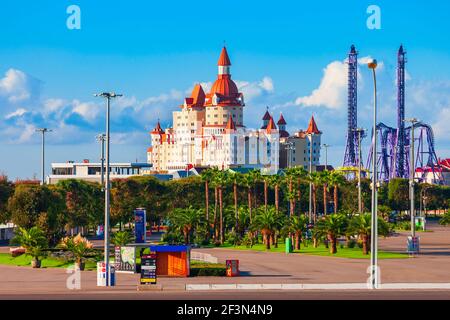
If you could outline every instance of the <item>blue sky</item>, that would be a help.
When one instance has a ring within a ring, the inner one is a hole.
[[[115,102],[112,123],[113,140],[112,161],[145,160],[145,152],[149,142],[147,132],[159,117],[165,126],[170,124],[171,111],[176,109],[196,81],[208,84],[215,79],[217,58],[225,40],[232,62],[232,75],[246,96],[245,122],[250,127],[257,127],[267,104],[276,117],[283,111],[290,131],[306,127],[311,114],[315,115],[319,128],[324,131],[323,142],[331,144],[329,155],[331,164],[341,165],[344,151],[346,118],[345,58],[351,44],[356,44],[362,63],[368,56],[377,58],[381,63],[379,71],[380,99],[380,121],[393,125],[396,121],[395,98],[395,73],[397,49],[402,42],[408,51],[406,113],[434,126],[439,157],[450,157],[450,131],[447,124],[450,120],[450,43],[446,40],[450,30],[448,18],[450,3],[442,1],[364,1],[360,0],[307,2],[288,1],[132,1],[43,0],[39,1],[2,2],[0,6],[0,161],[0,170],[12,178],[39,175],[39,136],[33,133],[35,127],[46,126],[55,130],[48,137],[47,160],[53,162],[99,158],[95,135],[104,130],[103,105],[91,95],[96,91],[115,90],[124,94],[125,98]],[[366,65],[360,65],[359,97],[359,123],[370,129],[371,81]],[[81,30],[69,30],[66,26],[66,8],[74,3],[81,8]],[[373,3],[381,8],[381,30],[368,30],[366,8]]]

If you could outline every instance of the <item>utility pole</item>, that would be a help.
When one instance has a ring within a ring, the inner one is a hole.
[[[376,160],[377,152],[377,95],[376,74],[375,70],[377,66],[377,60],[373,60],[368,63],[368,67],[372,70],[373,75],[374,93],[373,123],[373,144],[372,161],[373,165],[372,174],[372,183],[371,216],[371,262],[370,271],[371,289],[378,289],[378,267],[377,263],[378,247],[378,233],[377,198],[377,158]]]
[[[410,162],[409,185],[410,206],[411,226],[411,233],[412,241],[415,241],[415,214],[414,191],[414,183],[415,171],[414,148],[414,132],[415,124],[420,121],[414,118],[403,120],[411,123],[411,131],[410,154]]]
[[[105,191],[105,212],[104,235],[104,259],[106,271],[106,286],[110,286],[110,278],[109,255],[109,250],[110,244],[109,239],[109,235],[110,203],[110,100],[113,98],[120,97],[123,95],[114,93],[103,92],[103,93],[93,95],[97,97],[102,97],[106,99],[106,137],[105,135],[106,143],[106,180],[104,189]]]
[[[104,152],[105,154],[104,146],[106,138],[106,135],[104,134],[100,134],[96,136],[97,140],[97,141],[101,143],[101,159],[100,157],[101,163],[101,183],[102,191],[104,191],[104,165],[105,157]]]
[[[48,132],[52,132],[53,130],[46,128],[39,128],[35,130],[37,131],[35,132],[40,132],[42,135],[41,154],[41,175],[42,173],[41,181],[41,185],[44,185],[45,183],[45,133]]]
[[[362,192],[361,181],[362,161],[361,141],[366,129],[361,128],[357,128],[353,130],[358,133],[358,212],[361,214],[363,210],[362,205]]]

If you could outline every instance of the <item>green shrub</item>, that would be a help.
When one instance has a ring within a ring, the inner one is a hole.
[[[350,248],[355,248],[355,247],[357,244],[356,240],[354,239],[350,239],[347,244],[347,247]]]

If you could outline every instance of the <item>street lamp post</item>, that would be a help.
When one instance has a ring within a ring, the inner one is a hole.
[[[100,157],[101,163],[101,183],[102,191],[104,191],[104,165],[105,157],[104,152],[105,154],[104,146],[106,138],[106,135],[104,134],[99,134],[97,137],[97,142],[98,140],[101,144],[101,159]]]
[[[331,145],[325,144],[323,144],[323,146],[325,149],[325,171],[328,171],[328,148],[332,146]]]
[[[103,92],[103,93],[93,95],[97,97],[102,97],[106,99],[106,133],[105,137],[106,141],[106,180],[104,189],[105,191],[105,212],[104,235],[104,258],[106,273],[106,281],[105,286],[109,286],[110,284],[109,252],[109,235],[110,201],[110,100],[113,98],[120,97],[123,95],[114,93]]]
[[[415,117],[410,119],[406,119],[403,121],[411,123],[411,131],[410,154],[410,166],[409,187],[410,205],[411,227],[411,232],[412,242],[415,238],[415,214],[414,191],[414,180],[415,172],[414,149],[414,131],[415,125],[418,121]]]
[[[42,134],[41,153],[41,176],[42,174],[41,181],[41,185],[44,185],[45,183],[45,133],[48,132],[52,132],[53,130],[46,128],[40,128],[35,130],[37,131],[35,132],[39,132]]]
[[[361,145],[362,135],[364,135],[365,131],[365,129],[361,128],[357,128],[353,130],[358,133],[358,212],[362,214],[362,190],[361,181],[362,161],[362,156]]]
[[[293,142],[287,142],[286,145],[286,149],[288,153],[287,154],[287,166],[289,169],[292,165],[292,151],[295,149],[294,144]]]
[[[313,146],[312,139],[312,133],[310,133],[308,134],[309,138],[310,149],[309,156],[309,175],[311,179],[312,176],[312,157],[313,149],[312,144]],[[309,183],[309,222],[311,225],[312,221],[312,193],[313,185],[312,187],[312,182],[310,179]],[[315,218],[314,216],[314,222],[315,220],[316,216]]]
[[[368,63],[368,67],[372,70],[373,75],[374,93],[373,123],[373,144],[372,161],[373,165],[372,174],[372,182],[371,215],[371,258],[370,275],[371,289],[378,289],[378,267],[377,263],[378,245],[378,236],[377,197],[377,158],[376,160],[377,152],[377,93],[376,74],[375,70],[377,66],[377,61],[374,59]]]

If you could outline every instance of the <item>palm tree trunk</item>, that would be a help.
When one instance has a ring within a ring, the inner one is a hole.
[[[334,212],[337,213],[338,205],[338,188],[336,184],[334,187]]]
[[[206,219],[209,226],[209,184],[207,180],[205,182],[205,209]]]
[[[368,241],[369,237],[367,235],[364,235],[362,236],[363,254],[366,255],[368,254],[368,246],[369,248]]]
[[[312,187],[313,191],[313,214],[314,224],[316,221],[317,210],[316,205],[316,188],[314,184],[313,185]]]
[[[329,236],[329,239],[331,243],[330,252],[332,254],[333,254],[337,253],[337,240],[335,236]]]
[[[324,215],[328,214],[327,213],[327,186],[325,183],[323,186],[323,199],[324,211]]]
[[[295,248],[296,250],[300,250],[300,240],[301,242],[300,236],[300,232],[296,232],[295,237]]]
[[[219,192],[219,205],[220,219],[219,223],[220,229],[220,243],[223,244],[224,242],[223,225],[223,194],[222,187],[220,187]]]
[[[294,214],[295,204],[295,198],[292,197],[292,191],[293,187],[292,182],[292,178],[290,178],[289,182],[289,186],[290,200],[289,198],[290,206],[290,216],[291,218]]]
[[[271,249],[270,242],[270,234],[268,233],[264,233],[264,237],[266,242],[265,245],[266,243],[266,249],[269,250]]]
[[[299,205],[298,208],[299,206],[299,214],[301,214],[301,190],[300,188],[301,182],[299,177],[297,180],[297,188],[298,186],[297,195],[297,201]]]
[[[249,217],[250,223],[252,223],[252,200],[251,193],[251,189],[249,186],[248,191],[248,201]]]
[[[238,208],[238,200],[237,185],[236,181],[234,181],[233,188],[234,197],[235,215],[235,231],[237,234],[239,225]]]
[[[277,183],[275,186],[275,207],[278,214],[279,211],[279,187]]]
[[[264,199],[265,211],[267,211],[268,197],[268,190],[267,181],[268,180],[264,179]]]
[[[218,197],[218,187],[215,187],[215,205],[214,216],[213,227],[214,239],[216,242],[218,238],[217,221],[217,215]]]

